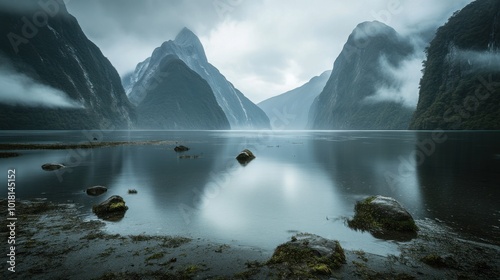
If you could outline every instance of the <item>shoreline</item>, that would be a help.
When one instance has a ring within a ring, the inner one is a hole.
[[[192,239],[180,236],[119,235],[106,233],[103,228],[105,223],[99,220],[83,221],[75,204],[55,204],[42,199],[33,201],[17,201],[16,206],[18,217],[16,232],[16,256],[17,260],[16,273],[9,272],[4,264],[2,274],[8,277],[2,279],[57,279],[61,278],[78,279],[282,279],[291,269],[285,266],[274,266],[267,263],[274,252],[253,247],[215,243],[204,239]],[[345,251],[346,263],[329,275],[313,275],[317,279],[380,279],[441,279],[445,278],[486,279],[498,279],[500,275],[500,247],[467,240],[443,226],[429,220],[417,220],[420,230],[417,238],[407,242],[399,243],[400,255],[379,256],[360,251]],[[0,200],[1,213],[4,218],[7,214],[7,200]],[[3,241],[7,236],[7,229],[4,225],[0,231]]]
[[[175,141],[160,140],[138,141],[97,141],[97,140],[93,142],[91,141],[87,141],[76,143],[61,143],[45,144],[23,143],[0,143],[0,151],[10,151],[33,150],[56,150],[79,149],[89,149],[106,147],[127,146],[152,145],[171,145],[175,144]]]

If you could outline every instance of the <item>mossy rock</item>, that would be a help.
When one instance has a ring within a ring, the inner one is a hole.
[[[338,241],[329,240],[316,235],[306,234],[300,234],[292,238],[292,240],[277,247],[272,257],[267,263],[271,267],[275,268],[286,274],[287,277],[299,277],[314,278],[314,275],[331,275],[333,271],[340,268],[346,261],[345,253]]]
[[[414,238],[418,229],[413,218],[406,209],[403,208],[399,202],[392,198],[381,196],[373,196],[356,203],[355,208],[355,215],[353,219],[348,221],[349,227],[357,230],[368,231],[372,233],[375,237],[380,238],[389,237],[397,239],[400,237]]]
[[[125,213],[129,208],[125,205],[125,202],[122,197],[114,195],[116,196],[112,196],[105,201],[97,205],[94,205],[92,209],[95,214],[100,218],[104,220],[109,220],[114,221],[119,220],[124,217]]]
[[[245,165],[249,163],[251,161],[256,158],[255,156],[250,150],[246,149],[241,152],[240,153],[236,158],[240,164]]]

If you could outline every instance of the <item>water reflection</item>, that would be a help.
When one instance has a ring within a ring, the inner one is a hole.
[[[496,157],[500,152],[500,134],[492,132],[456,133],[450,132],[446,133],[447,140],[443,143],[436,144],[433,152],[421,162],[423,163],[418,166],[418,176],[422,189],[422,194],[426,203],[427,215],[444,221],[456,229],[463,232],[468,233],[476,237],[485,237],[490,241],[500,245],[500,209],[498,201],[500,197],[500,162]],[[419,133],[418,137],[419,141],[428,141],[431,137],[430,133]]]
[[[352,216],[355,202],[369,195],[379,194],[396,198],[417,218],[437,218],[457,224],[457,228],[471,227],[484,237],[500,233],[495,228],[500,217],[498,205],[500,179],[498,171],[500,166],[499,134],[476,134],[472,137],[454,134],[420,165],[414,156],[419,144],[427,136],[420,133],[404,132],[247,132],[108,132],[106,140],[116,141],[133,140],[174,140],[172,146],[127,146],[95,149],[83,158],[80,163],[65,174],[62,182],[52,173],[41,170],[42,163],[67,161],[68,151],[25,151],[21,157],[0,161],[1,168],[17,167],[19,171],[19,196],[23,199],[43,196],[56,201],[73,200],[84,206],[82,211],[93,218],[90,206],[115,194],[123,196],[129,208],[123,220],[117,223],[107,223],[108,231],[126,234],[165,234],[209,238],[215,241],[228,242],[235,240],[242,244],[271,249],[287,240],[295,232],[308,232],[341,241],[343,247],[349,249],[362,249],[368,252],[383,254],[395,252],[395,244],[375,239],[371,235],[352,231],[344,225],[342,218]],[[73,142],[81,137],[81,132],[67,133],[50,136],[44,133],[43,141],[64,141]],[[82,192],[85,188],[94,185],[105,185],[110,189],[106,195],[97,198],[89,197]],[[252,150],[257,158],[244,167],[235,160],[236,155],[245,148]],[[173,149],[175,141],[190,147],[189,155],[200,155],[195,159],[180,159]],[[138,189],[138,195],[127,195],[128,188]]]
[[[334,182],[338,192],[349,194],[348,198],[353,210],[355,201],[372,195],[381,195],[395,198],[403,204],[414,217],[421,217],[422,204],[419,184],[416,174],[416,165],[414,156],[415,142],[415,136],[413,132],[331,132],[330,138],[314,140],[314,153],[320,168],[323,168]]]

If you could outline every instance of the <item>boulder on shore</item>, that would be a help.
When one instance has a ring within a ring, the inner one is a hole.
[[[86,190],[87,195],[96,196],[98,196],[106,192],[107,192],[107,188],[103,186],[93,186],[95,187],[91,187]]]
[[[46,171],[53,171],[58,170],[66,167],[62,164],[51,163],[47,163],[42,165],[42,169]]]
[[[188,151],[191,149],[185,146],[181,145],[180,146],[176,146],[174,149],[174,151],[179,152],[183,152]]]
[[[125,202],[122,197],[115,195],[109,198],[105,201],[99,204],[92,207],[92,211],[100,218],[104,220],[116,221],[121,219],[124,217],[125,213],[129,208],[125,205]]]
[[[362,201],[357,202],[355,208],[355,215],[353,219],[348,221],[349,227],[359,230],[368,231],[378,238],[382,238],[391,236],[397,238],[399,234],[408,234],[414,237],[418,229],[413,218],[401,204],[393,198],[381,196],[371,196]]]
[[[316,235],[308,234],[300,234],[295,236],[288,242],[278,246],[275,250],[272,257],[267,263],[270,266],[279,270],[286,274],[282,276],[293,278],[293,276],[300,275],[307,276],[307,279],[316,279],[318,275],[331,275],[334,270],[339,269],[342,265],[346,263],[346,257],[343,249],[340,245],[338,241],[329,240]]]
[[[240,153],[236,158],[240,164],[245,165],[249,163],[251,161],[256,158],[255,156],[250,150],[246,149],[241,152]]]

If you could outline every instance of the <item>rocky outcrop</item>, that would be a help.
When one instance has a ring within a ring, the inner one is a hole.
[[[87,38],[76,19],[68,12],[63,1],[1,1],[0,16],[0,34],[3,34],[0,40],[0,84],[5,85],[0,96],[0,129],[13,130],[62,129],[129,129],[134,121],[135,115],[131,104],[128,100],[120,81],[120,76],[98,47]]]
[[[401,238],[412,237],[418,230],[413,218],[401,204],[393,198],[381,196],[373,196],[356,203],[355,210],[355,215],[353,219],[348,221],[349,227],[359,230],[368,231],[378,238],[393,238],[397,239]]]
[[[125,202],[122,197],[114,195],[116,196],[112,196],[103,202],[99,204],[92,207],[92,211],[100,218],[104,220],[115,221],[119,220],[123,218],[128,208],[125,204]]]
[[[410,120],[414,111],[413,107],[408,107],[399,96],[398,90],[384,90],[388,89],[397,89],[402,85],[387,68],[399,69],[414,53],[414,49],[411,43],[392,28],[382,23],[374,21],[359,24],[349,37],[341,53],[335,62],[330,78],[320,95],[316,98],[311,106],[308,127],[312,129],[329,130],[384,130],[407,129]]]
[[[207,82],[175,55],[168,55],[161,60],[157,68],[153,69],[151,74],[154,78],[146,76],[140,80],[141,86],[139,91],[144,97],[136,109],[138,121],[137,122],[137,128],[143,129],[164,130],[221,130],[230,129],[230,125],[226,116],[217,101],[212,90]]]
[[[500,29],[500,0],[478,0],[471,3],[453,15],[444,26],[440,27],[426,51],[428,57],[424,62],[423,76],[420,82],[420,88],[418,105],[410,125],[410,129],[419,130],[500,130],[500,124]]]
[[[103,186],[95,186],[87,189],[86,192],[89,195],[94,196],[98,196],[106,192],[107,192],[107,188]]]
[[[175,40],[165,42],[152,53],[151,57],[138,64],[134,73],[130,75],[124,83],[126,87],[128,96],[132,103],[139,106],[150,92],[149,88],[160,87],[157,82],[167,78],[168,71],[158,71],[164,59],[169,56],[173,55],[183,61],[188,67],[199,75],[203,80],[207,82],[209,87],[213,91],[216,101],[225,115],[232,129],[270,129],[269,117],[256,105],[246,97],[238,90],[222,75],[218,69],[208,62],[203,46],[198,38],[193,32],[185,28],[176,36]],[[177,82],[172,78],[171,83]]]
[[[279,271],[284,273],[285,278],[294,278],[298,276],[304,277],[302,279],[315,279],[319,275],[331,275],[333,271],[340,268],[346,261],[345,253],[338,241],[329,240],[316,235],[306,234],[300,234],[291,238],[292,240],[277,247],[271,259],[267,263],[270,267],[275,268]]]

